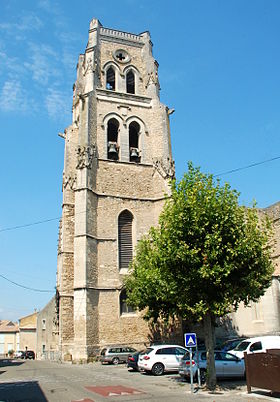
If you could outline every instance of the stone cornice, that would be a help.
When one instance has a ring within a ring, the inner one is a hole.
[[[147,202],[155,202],[163,200],[165,200],[166,197],[164,196],[151,198],[145,197],[136,197],[123,195],[106,193],[100,193],[86,186],[84,187],[76,188],[75,190],[76,192],[81,191],[87,190],[91,192],[96,195],[96,196],[105,198],[106,197],[121,199],[130,200],[140,201]]]
[[[107,291],[116,290],[120,290],[124,287],[121,285],[119,286],[74,286],[74,291],[77,290],[100,290]]]
[[[151,108],[151,98],[146,96],[124,93],[126,92],[121,92],[106,90],[107,89],[96,88],[96,93],[98,101],[99,100],[111,102],[114,102],[131,106],[139,106],[149,108]]]
[[[109,241],[114,242],[118,240],[115,238],[103,238],[92,235],[88,233],[83,233],[85,234],[78,234],[74,236],[75,238],[84,237],[88,237],[99,242],[105,241]]]
[[[144,163],[138,163],[127,161],[118,161],[102,158],[97,158],[98,160],[99,161],[107,163],[113,163],[119,165],[123,165],[121,164],[128,165],[139,168],[141,167],[146,168],[154,168],[154,164]]]

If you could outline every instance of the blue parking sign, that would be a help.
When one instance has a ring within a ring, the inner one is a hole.
[[[184,334],[185,342],[185,346],[188,347],[196,347],[197,345],[196,333],[186,333]]]

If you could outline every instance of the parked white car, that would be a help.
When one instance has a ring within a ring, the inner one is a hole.
[[[266,352],[267,349],[280,349],[280,336],[264,336],[260,337],[255,337],[244,340],[240,343],[233,349],[228,351],[230,353],[240,358],[244,358],[244,352],[247,352],[248,354],[253,353],[262,353]]]
[[[139,368],[148,372],[148,371],[157,376],[161,375],[165,372],[172,371],[178,371],[180,362],[182,358],[187,351],[187,348],[177,345],[155,345],[148,348],[141,354],[139,355],[138,366]]]
[[[24,352],[22,351],[16,351],[14,354],[14,358],[23,358]]]

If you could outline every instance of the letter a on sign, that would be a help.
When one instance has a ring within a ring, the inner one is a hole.
[[[197,343],[196,337],[196,333],[188,333],[184,334],[185,336],[185,346],[188,347],[196,347]]]

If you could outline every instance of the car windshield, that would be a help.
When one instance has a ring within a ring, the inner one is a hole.
[[[233,350],[238,351],[242,351],[246,350],[250,343],[251,342],[244,341],[240,343],[235,347],[235,349]]]

